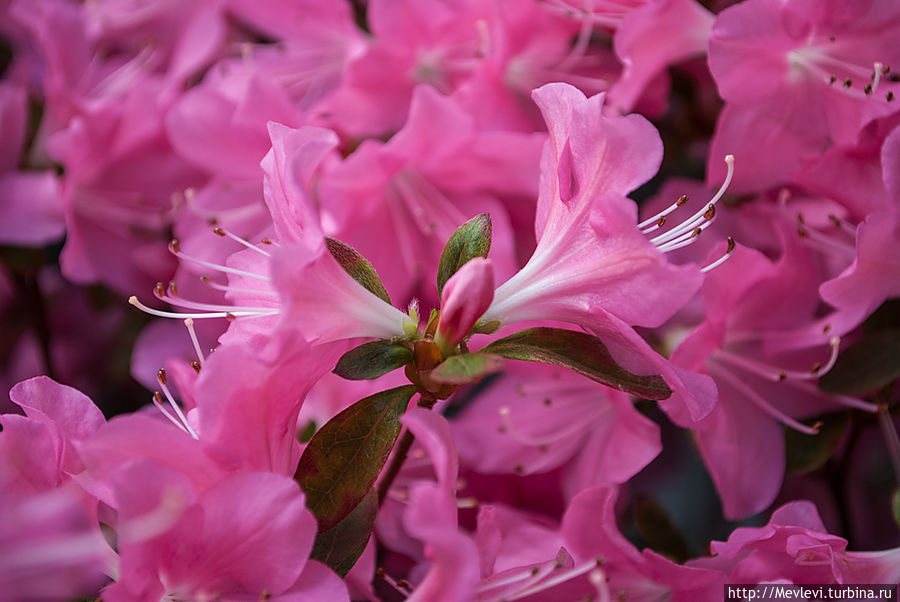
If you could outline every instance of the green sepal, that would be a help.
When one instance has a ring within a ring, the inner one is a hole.
[[[501,324],[500,320],[492,320],[486,322],[480,321],[476,323],[471,332],[471,334],[492,334],[500,328]]]
[[[377,378],[407,364],[413,360],[413,353],[408,344],[401,343],[384,340],[378,340],[366,343],[348,351],[340,358],[333,372],[344,379],[353,380],[368,380]]]
[[[373,487],[352,511],[334,526],[317,534],[310,557],[326,565],[341,577],[346,576],[363,552],[373,531],[378,508],[377,492]]]
[[[355,280],[371,292],[387,303],[391,304],[389,296],[382,282],[374,268],[368,260],[352,247],[343,242],[333,238],[327,237],[325,239],[327,248],[330,253],[346,272]]]
[[[586,333],[547,327],[539,327],[521,331],[498,340],[484,347],[479,351],[501,356],[508,359],[539,362],[570,369],[595,381],[638,397],[654,400],[665,400],[673,393],[660,375],[636,375],[626,370],[616,362],[600,339]]]
[[[360,400],[331,419],[316,432],[303,452],[294,478],[305,493],[307,506],[317,519],[319,532],[330,530],[354,510],[369,492],[382,469],[401,430],[400,418],[417,389],[411,384],[378,393]]]
[[[498,371],[502,368],[503,360],[500,356],[491,354],[478,352],[451,356],[445,360],[430,372],[430,378],[435,381],[446,384],[459,385],[474,382],[487,375]]]
[[[437,274],[437,288],[440,295],[446,282],[466,263],[470,260],[477,257],[487,257],[491,246],[492,238],[492,222],[489,214],[483,213],[472,218],[459,227],[449,238],[440,256]]]

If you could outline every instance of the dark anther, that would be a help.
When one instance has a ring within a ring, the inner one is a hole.
[[[848,89],[851,88],[852,84],[852,80],[850,78],[846,78],[843,83],[843,87]]]

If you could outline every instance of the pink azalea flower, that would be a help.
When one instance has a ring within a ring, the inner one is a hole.
[[[709,63],[720,93],[728,104],[720,117],[711,150],[707,173],[711,181],[721,180],[720,152],[732,152],[741,168],[734,179],[737,192],[761,190],[781,183],[806,160],[815,158],[834,145],[855,144],[860,130],[871,121],[898,111],[894,97],[900,90],[888,77],[887,69],[900,62],[900,51],[894,41],[900,29],[900,11],[895,3],[888,1],[849,5],[841,2],[809,3],[800,1],[754,0],[730,7],[717,16],[710,42]]]
[[[493,303],[484,316],[484,321],[497,320],[504,324],[526,320],[550,320],[568,322],[587,327],[599,333],[626,368],[645,373],[662,372],[676,392],[673,401],[686,405],[691,419],[696,420],[710,411],[715,397],[709,386],[699,383],[689,392],[683,383],[693,377],[680,375],[660,358],[631,330],[630,325],[658,326],[689,300],[701,283],[701,273],[693,266],[678,267],[667,263],[662,252],[689,244],[693,225],[681,226],[649,241],[636,226],[636,207],[624,196],[651,177],[660,163],[662,150],[657,131],[641,116],[609,117],[602,116],[603,95],[586,98],[577,90],[564,84],[550,84],[535,91],[534,97],[543,111],[550,130],[550,139],[545,147],[536,228],[538,247],[524,268],[496,290]]]
[[[341,85],[321,108],[330,115],[329,120],[337,130],[352,136],[376,136],[395,131],[401,127],[408,111],[413,90],[417,84],[428,84],[443,94],[450,94],[471,71],[478,60],[481,43],[473,12],[465,2],[449,4],[438,0],[374,0],[367,5],[368,25],[374,37],[367,50],[348,64]]]
[[[278,600],[325,599],[318,596],[342,594],[330,599],[348,599],[335,574],[327,577],[308,560],[316,530],[315,518],[304,506],[304,496],[295,482],[287,477],[267,473],[243,472],[230,475],[203,490],[195,490],[184,476],[171,468],[149,461],[142,460],[127,465],[115,474],[112,481],[119,518],[117,529],[121,567],[118,582],[104,591],[104,598],[111,600],[156,600],[168,596],[176,598],[211,597],[234,600],[252,596]],[[306,587],[294,589],[304,581],[304,573],[313,566],[316,578],[306,577]]]
[[[424,544],[424,555],[427,573],[415,586],[413,592],[407,599],[422,602],[437,600],[449,602],[465,602],[471,599],[471,593],[478,576],[477,553],[473,541],[458,531],[457,504],[455,494],[457,485],[458,465],[449,426],[444,418],[437,414],[423,409],[412,409],[404,415],[403,422],[428,452],[438,483],[418,480],[410,485],[407,506],[403,514],[403,525],[408,535]]]
[[[738,519],[763,510],[775,499],[784,477],[784,425],[812,435],[817,429],[797,421],[835,408],[854,407],[872,412],[874,406],[851,398],[825,395],[812,382],[834,365],[843,328],[831,325],[832,317],[816,320],[819,299],[815,293],[818,280],[809,252],[789,233],[783,236],[785,251],[776,264],[753,250],[738,247],[731,260],[708,276],[702,291],[707,318],[674,352],[671,360],[684,368],[710,373],[719,388],[719,402],[708,417],[696,425],[699,448],[723,502],[725,517]]]
[[[727,542],[715,541],[711,543],[712,558],[703,558],[689,562],[691,566],[715,569],[727,573],[729,583],[768,583],[777,578],[800,584],[825,583],[896,583],[900,578],[900,548],[878,552],[849,552],[846,539],[828,533],[820,518],[815,505],[807,501],[797,501],[785,505],[775,511],[767,525],[760,527],[744,527],[736,529],[729,537]]]
[[[481,473],[492,474],[503,473],[530,474],[550,471],[563,465],[569,468],[563,482],[572,481],[564,487],[574,494],[590,486],[625,482],[650,462],[660,451],[658,428],[635,410],[627,396],[564,370],[547,366],[523,366],[509,365],[499,380],[472,402],[452,424],[464,464]]]
[[[454,96],[482,125],[488,128],[527,132],[543,130],[543,121],[530,96],[532,90],[552,81],[566,82],[591,94],[607,89],[620,70],[611,50],[591,41],[593,35],[601,35],[587,11],[578,15],[558,14],[545,2],[533,2],[529,0],[512,0],[497,4],[483,3],[482,16],[477,22],[486,52],[472,72],[460,85]]]
[[[434,299],[433,284],[441,251],[453,231],[471,217],[488,211],[493,223],[492,259],[496,276],[503,279],[515,271],[515,239],[507,213],[529,211],[537,184],[537,163],[544,136],[485,130],[454,100],[441,95],[426,85],[414,89],[406,123],[386,144],[368,139],[341,164],[324,173],[318,188],[324,227],[329,234],[357,248],[379,271],[389,291],[405,301],[414,296],[425,302]]]

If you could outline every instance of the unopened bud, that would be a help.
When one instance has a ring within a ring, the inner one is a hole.
[[[447,356],[469,333],[491,304],[494,292],[494,279],[492,263],[489,259],[478,257],[469,261],[447,281],[442,291],[440,319],[435,340]]]

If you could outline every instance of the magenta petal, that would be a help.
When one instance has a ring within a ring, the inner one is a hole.
[[[415,437],[417,442],[423,445],[429,454],[441,487],[445,489],[448,495],[454,495],[456,490],[459,467],[459,462],[449,425],[446,419],[440,414],[420,408],[412,408],[400,419]]]
[[[324,362],[335,359],[327,354],[312,354],[304,347],[292,353],[287,350],[273,366],[260,361],[255,354],[240,346],[224,346],[210,357],[202,371],[195,390],[202,440],[210,452],[222,465],[231,469],[262,470],[292,476],[299,458],[299,445],[296,438],[297,416],[306,393],[321,375],[333,365]]]
[[[207,561],[225,576],[238,582],[248,592],[268,591],[274,594],[283,592],[296,582],[311,551],[316,531],[316,521],[304,504],[304,496],[295,482],[290,478],[264,473],[241,473],[227,477],[197,498],[204,510],[202,543],[208,556]],[[198,570],[184,562],[179,567],[173,566],[169,570]],[[173,564],[188,558],[175,559]]]
[[[269,123],[269,133],[273,147],[260,163],[264,173],[264,195],[279,238],[287,242],[306,240],[311,245],[322,237],[318,214],[310,192],[310,183],[315,171],[326,156],[337,146],[338,140],[333,131],[307,126],[296,130],[277,123]]]
[[[610,102],[624,112],[630,112],[649,82],[669,65],[706,52],[707,41],[711,32],[713,16],[695,0],[655,0],[635,8],[626,15],[614,36],[615,52],[625,66],[620,80],[613,85],[608,94]]]
[[[419,482],[410,489],[410,504],[404,516],[404,523],[410,535],[425,542],[427,559],[431,561],[432,565],[426,577],[406,600],[417,602],[430,602],[436,600],[443,602],[469,602],[472,598],[473,589],[479,578],[478,554],[474,542],[456,529],[456,501],[441,488],[429,483]]]
[[[73,439],[87,438],[107,422],[102,413],[88,397],[76,389],[60,384],[45,376],[39,376],[17,384],[10,392],[10,398],[25,410],[26,414],[30,417],[55,424],[64,435]]]
[[[349,602],[347,586],[333,571],[317,561],[309,560],[304,566],[303,571],[296,583],[287,591],[279,596],[271,598],[276,602]]]
[[[764,414],[749,400],[733,391],[727,384],[720,381],[718,385],[720,390],[719,402],[710,415],[699,425],[696,435],[704,461],[709,469],[723,505],[724,516],[731,520],[738,520],[762,511],[773,502],[780,489],[784,474],[784,434],[781,425],[774,419]]]

